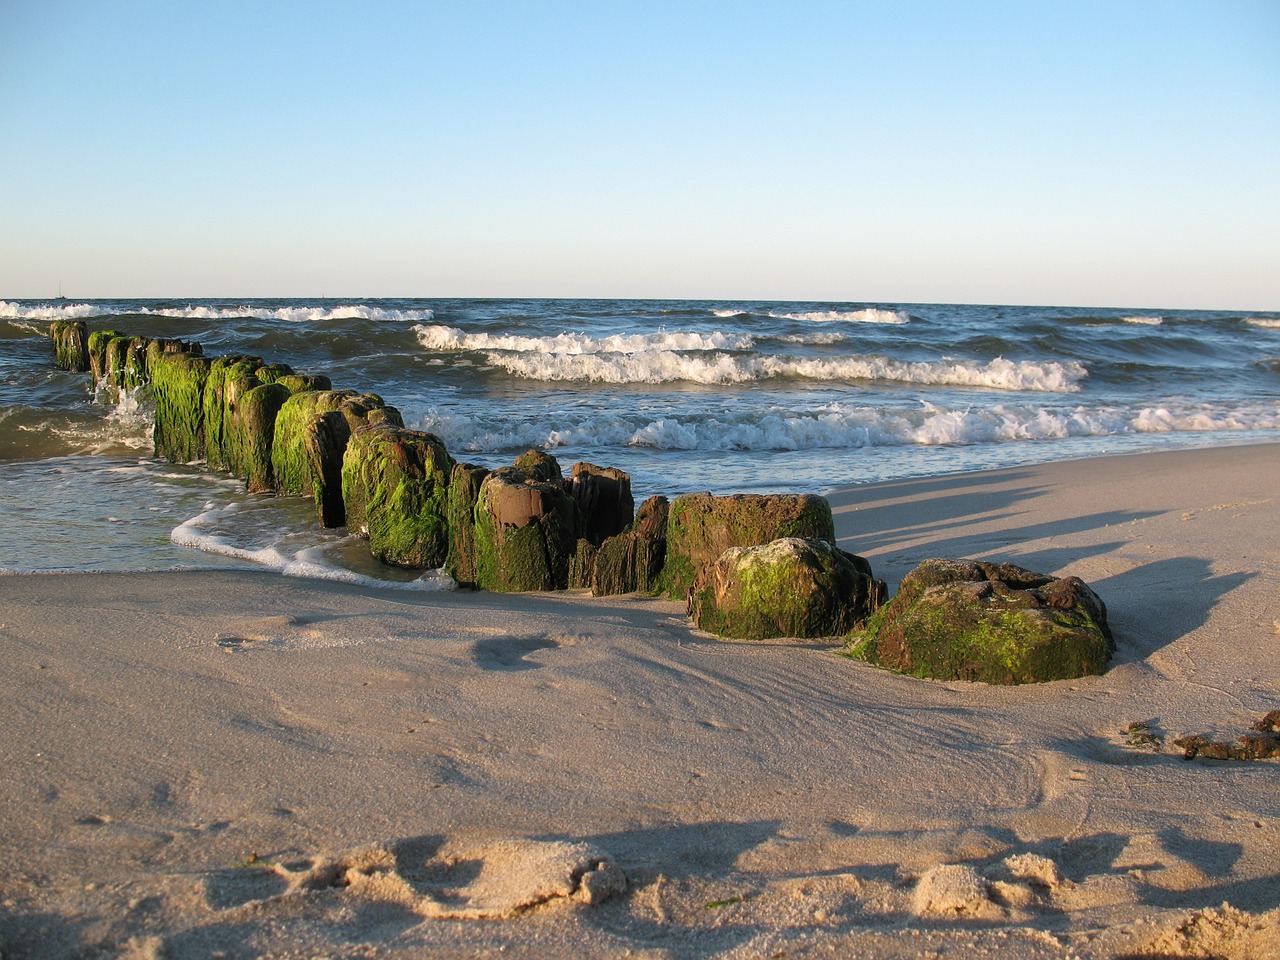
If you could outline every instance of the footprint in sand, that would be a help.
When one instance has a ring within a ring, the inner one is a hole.
[[[521,839],[500,840],[475,846],[442,845],[435,837],[399,843],[392,849],[377,846],[321,861],[290,864],[261,863],[214,873],[205,879],[205,900],[214,909],[226,909],[261,901],[311,895],[334,890],[380,902],[396,903],[427,919],[508,919],[553,902],[594,904],[626,890],[626,877],[608,855],[586,843]]]
[[[518,637],[505,636],[484,639],[474,642],[471,652],[473,663],[478,667],[485,670],[510,672],[534,669],[542,665],[527,659],[530,655],[544,649],[557,649],[561,644],[549,637]]]

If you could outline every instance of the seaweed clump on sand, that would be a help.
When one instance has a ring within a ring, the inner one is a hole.
[[[1191,735],[1174,740],[1174,744],[1184,750],[1184,759],[1190,760],[1198,757],[1245,761],[1280,758],[1280,710],[1272,710],[1253,725],[1253,732],[1238,737],[1234,742],[1216,741],[1205,735]]]

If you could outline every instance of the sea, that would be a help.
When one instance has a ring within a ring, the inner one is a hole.
[[[1280,440],[1280,312],[923,304],[658,300],[450,299],[0,300],[0,573],[255,568],[404,589],[449,587],[443,574],[383,567],[346,530],[321,530],[308,499],[247,494],[242,482],[197,464],[171,464],[152,455],[152,406],[146,387],[110,403],[88,374],[55,370],[48,326],[56,319],[82,319],[93,329],[198,341],[207,355],[250,354],[330,377],[335,387],[375,393],[400,410],[406,425],[441,436],[454,459],[497,468],[532,447],[550,451],[566,469],[579,460],[628,471],[637,503],[654,494],[824,491],[848,485],[1121,453]]]

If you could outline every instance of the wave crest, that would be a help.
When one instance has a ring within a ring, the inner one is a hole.
[[[0,301],[0,319],[49,321],[61,319],[82,319],[103,316],[132,315],[208,320],[249,319],[275,319],[290,322],[317,322],[352,319],[393,322],[424,322],[434,319],[434,311],[427,309],[400,310],[361,304],[342,304],[331,306],[280,306],[276,307],[245,305],[225,307],[198,305],[154,307],[82,303],[25,305],[10,301]]]
[[[658,332],[650,334],[620,334],[597,338],[588,335],[564,332],[550,337],[532,337],[481,333],[469,334],[457,328],[441,325],[418,325],[413,328],[421,345],[426,349],[438,352],[469,350],[483,352],[492,351],[579,356],[607,353],[624,355],[657,351],[690,351],[749,350],[756,344],[752,337],[745,335],[732,336],[719,332],[704,334],[693,332]]]
[[[1192,404],[1157,407],[1048,407],[1007,403],[984,409],[954,408],[924,402],[917,405],[884,409],[843,405],[802,412],[774,409],[761,415],[726,412],[708,417],[680,416],[653,418],[632,414],[602,414],[552,422],[475,419],[444,411],[430,411],[416,426],[443,438],[451,449],[480,453],[527,449],[634,447],[665,451],[786,451],[898,446],[941,446],[1177,432],[1280,430],[1280,407],[1264,406],[1231,409]]]
[[[714,352],[689,355],[666,349],[626,354],[600,353],[581,354],[561,353],[486,353],[489,363],[521,378],[541,381],[656,384],[682,381],[707,385],[744,383],[779,378],[825,381],[871,380],[946,386],[963,386],[1016,391],[1076,392],[1087,371],[1079,362],[1010,361],[1000,357],[985,363],[968,360],[948,360],[908,362],[884,357],[817,358],[742,356]]]

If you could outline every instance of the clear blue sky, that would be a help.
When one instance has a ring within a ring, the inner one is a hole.
[[[272,2],[268,0],[0,0],[0,297],[109,296],[594,296],[1033,303],[1280,310],[1280,1],[1046,2],[514,2]]]

